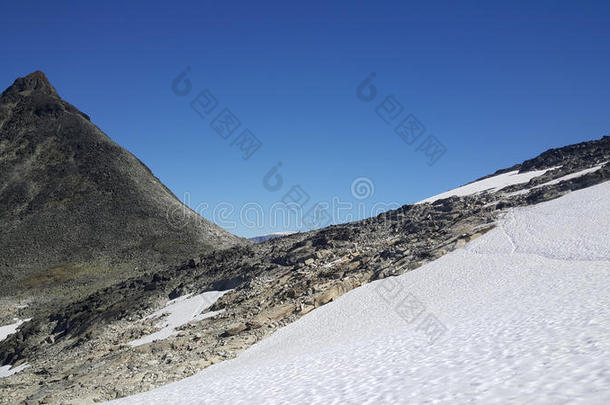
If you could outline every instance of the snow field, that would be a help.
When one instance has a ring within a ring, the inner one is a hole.
[[[377,281],[354,290],[303,317],[250,348],[235,359],[212,366],[192,377],[149,392],[112,402],[116,404],[340,404],[410,403],[415,404],[507,404],[610,404],[610,295],[607,290],[610,280],[610,181],[543,204],[510,211],[497,227],[468,245],[418,269],[401,276]],[[426,314],[435,316],[447,330],[432,345],[419,327]],[[409,319],[400,304],[407,294],[423,304],[424,311],[418,319]]]

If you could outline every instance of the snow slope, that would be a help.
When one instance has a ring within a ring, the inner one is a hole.
[[[488,190],[491,192],[497,191],[507,186],[529,182],[533,178],[543,175],[545,172],[556,169],[556,167],[552,168],[522,173],[517,171],[513,171],[491,177],[468,184],[428,198],[418,202],[417,204],[424,203],[431,203],[435,201],[453,196],[465,196],[474,194]]]
[[[610,181],[539,205],[510,211],[496,228],[466,246],[407,274],[374,282],[354,290],[285,327],[232,360],[215,365],[192,377],[153,391],[113,402],[117,404],[375,404],[379,403],[436,404],[606,404],[610,400],[610,276]],[[431,345],[429,329],[421,329],[431,314],[447,329]],[[414,303],[419,302],[424,311],[416,320],[411,319],[420,311]]]

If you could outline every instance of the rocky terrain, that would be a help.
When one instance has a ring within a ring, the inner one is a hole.
[[[9,316],[10,309],[2,303],[18,301],[30,302],[34,295],[38,303],[46,305],[83,297],[100,288],[143,272],[178,264],[182,258],[246,242],[205,220],[182,204],[136,157],[115,143],[90,121],[89,117],[61,98],[42,72],[35,72],[14,82],[0,97],[0,255],[0,318]]]
[[[377,279],[394,276],[414,269],[468,243],[493,228],[497,219],[509,208],[537,204],[610,179],[610,136],[597,140],[548,151],[535,158],[495,173],[499,175],[512,171],[526,172],[548,169],[528,182],[460,197],[450,197],[427,203],[408,205],[366,220],[288,236],[253,245],[240,245],[202,255],[185,256],[181,265],[139,275],[107,287],[60,307],[38,312],[15,333],[0,343],[0,364],[29,365],[22,372],[0,380],[0,402],[5,403],[87,403],[112,399],[147,390],[189,376],[210,365],[233,357],[283,326],[328,303],[350,290]],[[156,321],[148,317],[172,299],[205,292],[230,290],[206,310],[211,315],[180,326],[177,334],[166,339],[135,347],[130,342],[154,332]]]

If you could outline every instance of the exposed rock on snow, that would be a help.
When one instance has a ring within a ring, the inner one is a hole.
[[[547,182],[528,188],[507,194],[506,196],[510,197],[520,195],[526,194],[533,190],[543,187],[557,184],[563,181],[569,180],[583,176],[587,174],[595,172],[603,167],[603,166],[609,162],[606,162],[599,165],[589,168],[573,173],[568,174]]]

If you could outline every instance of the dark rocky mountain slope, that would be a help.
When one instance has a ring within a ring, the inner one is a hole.
[[[61,99],[42,72],[35,72],[14,82],[0,97],[0,280],[0,296],[46,292],[48,296],[65,297],[78,292],[87,292],[136,274],[144,269],[163,268],[183,258],[245,242],[204,219],[186,207],[133,155],[115,143],[90,121],[89,117]]]

